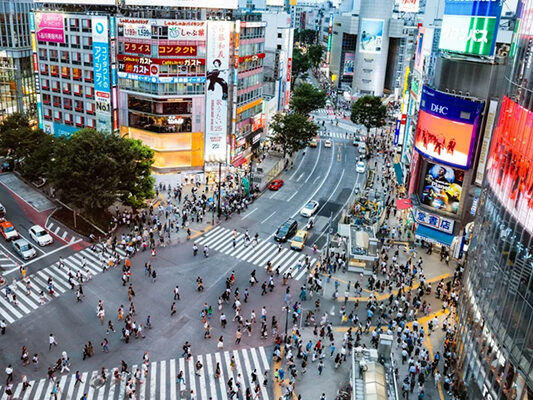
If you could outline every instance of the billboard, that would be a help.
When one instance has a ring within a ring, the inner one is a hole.
[[[515,219],[519,221],[529,233],[533,233],[533,134],[533,113],[517,104],[508,97],[504,97],[501,106],[499,117],[494,131],[485,174],[486,179],[493,192],[500,202]]]
[[[492,136],[493,126],[495,121],[498,104],[497,100],[490,100],[488,111],[486,118],[486,123],[484,131],[483,140],[481,144],[481,148],[479,152],[479,159],[477,165],[477,169],[475,179],[475,183],[478,185],[482,185],[487,161],[490,144]]]
[[[34,15],[37,41],[57,43],[65,43],[64,15],[57,13],[35,13]]]
[[[345,53],[344,64],[343,71],[343,75],[348,76],[353,76],[354,74],[354,66],[355,54],[353,53],[347,53],[349,52]]]
[[[400,0],[399,9],[400,12],[404,12],[417,13],[419,10],[419,0]]]
[[[382,50],[383,34],[384,24],[384,20],[363,18],[361,21],[360,38],[359,51],[365,53],[374,53],[379,54]]]
[[[119,18],[117,24],[120,32],[124,38],[145,40],[152,39],[152,27],[167,27],[163,36],[159,36],[156,38],[173,41],[183,40],[198,41],[205,41],[206,38],[207,26],[205,21],[172,20],[162,19]]]
[[[415,147],[418,152],[431,159],[457,168],[469,169],[475,144],[475,136],[480,115],[483,108],[483,103],[464,99],[432,89],[424,84],[422,91],[418,121],[415,134]]]
[[[238,6],[238,0],[226,0],[222,1],[218,0],[157,0],[157,6],[168,7],[183,7],[202,8],[225,9],[236,9]],[[152,0],[125,0],[125,6],[154,6],[154,1]]]
[[[419,30],[417,41],[415,56],[414,69],[423,74],[426,61],[431,55],[433,47],[434,32],[434,28],[428,28],[420,27]]]
[[[426,205],[434,209],[445,211],[456,214],[458,210],[461,199],[462,190],[462,186],[464,178],[464,171],[439,164],[428,163],[428,170],[424,179],[424,183],[421,195],[421,203]]]
[[[93,58],[94,78],[95,99],[96,111],[96,129],[103,132],[112,132],[111,115],[111,78],[110,63],[109,32],[108,21],[107,17],[101,16],[92,16],[92,23]]]
[[[230,31],[231,23],[223,21],[208,21],[208,28],[207,47],[206,51],[207,55],[206,66],[207,71],[206,94],[206,119],[204,160],[214,162],[222,162],[226,160],[227,135],[228,119],[228,91],[230,44]]]
[[[441,32],[439,47],[442,50],[477,56],[492,56],[494,53],[499,21],[502,10],[502,2],[499,0],[446,0]]]

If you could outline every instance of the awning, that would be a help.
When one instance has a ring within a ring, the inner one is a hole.
[[[449,247],[451,245],[455,235],[448,234],[444,232],[439,231],[423,225],[419,224],[414,235],[418,238],[434,243],[447,246]]]
[[[400,163],[394,163],[394,169],[397,181],[397,182],[399,185],[403,185],[403,172],[402,167]]]
[[[401,198],[403,199],[396,199],[396,208],[400,210],[403,210],[408,209],[412,207],[412,201],[409,199],[405,199]]]

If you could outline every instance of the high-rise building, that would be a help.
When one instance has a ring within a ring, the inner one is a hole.
[[[32,64],[32,46],[30,34],[30,12],[34,6],[32,0],[0,0],[0,119],[7,115],[17,112],[25,114],[32,117],[36,117],[36,103],[35,82]]]
[[[521,400],[533,398],[533,285],[533,167],[533,98],[531,94],[533,78],[530,56],[533,45],[531,30],[533,19],[533,0],[521,0],[519,4],[519,12],[514,36],[509,55],[510,61],[506,74],[504,96],[493,108],[494,127],[491,131],[492,144],[484,150],[482,162],[487,168],[478,169],[477,178],[484,179],[481,196],[478,201],[477,214],[468,256],[464,286],[459,303],[458,353],[463,381],[469,399],[512,399]]]
[[[211,0],[196,1],[194,8],[189,0],[168,1],[164,4],[150,0],[126,0],[117,8],[114,0],[101,0],[90,2],[90,7],[72,4],[71,0],[58,0],[45,3],[45,7],[33,15],[33,33],[36,39],[37,73],[40,85],[38,100],[40,124],[46,132],[57,135],[68,135],[84,127],[119,133],[123,136],[139,139],[155,151],[154,169],[159,172],[183,170],[199,172],[213,167],[220,162],[237,167],[250,160],[252,147],[257,146],[264,125],[262,92],[265,24],[259,14],[238,12],[236,0],[221,3]]]

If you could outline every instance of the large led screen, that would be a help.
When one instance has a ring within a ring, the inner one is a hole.
[[[497,125],[493,132],[493,137],[485,175],[488,183],[499,200],[505,207],[529,232],[533,234],[533,123],[533,113],[517,104],[508,97],[504,97],[501,108]]]
[[[433,160],[456,168],[469,169],[475,144],[475,136],[479,117],[484,103],[464,99],[423,86],[418,121],[415,134],[415,147],[418,152]]]
[[[421,196],[421,202],[437,210],[445,211],[456,214],[458,210],[461,199],[463,179],[464,179],[464,171],[439,164],[428,163],[428,170],[425,179]]]

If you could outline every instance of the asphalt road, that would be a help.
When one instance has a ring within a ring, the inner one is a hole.
[[[12,319],[5,335],[0,335],[0,365],[2,372],[9,363],[14,366],[16,384],[24,373],[33,383],[25,398],[45,398],[52,384],[45,380],[47,367],[51,365],[66,351],[72,364],[70,374],[56,374],[66,398],[78,399],[84,392],[89,392],[89,398],[123,398],[124,384],[113,385],[110,381],[101,387],[88,385],[102,367],[112,371],[124,359],[130,366],[140,365],[145,351],[150,353],[149,373],[143,387],[138,389],[141,398],[176,398],[175,374],[182,368],[188,378],[183,390],[195,390],[199,399],[225,398],[225,389],[212,378],[218,360],[226,378],[242,373],[246,388],[251,370],[262,372],[270,367],[273,339],[270,329],[270,317],[276,314],[280,330],[285,330],[285,313],[282,308],[288,287],[281,286],[281,278],[277,277],[274,291],[262,297],[259,285],[250,288],[249,279],[251,271],[255,268],[260,283],[267,279],[264,262],[250,263],[254,249],[234,249],[235,254],[244,253],[242,257],[231,255],[224,244],[218,252],[213,246],[208,257],[192,255],[192,242],[160,249],[154,259],[146,252],[133,257],[133,274],[130,280],[136,293],[134,299],[137,323],[143,323],[149,314],[154,328],[145,331],[146,338],[133,339],[127,344],[120,340],[121,322],[117,321],[117,310],[120,305],[129,306],[127,288],[121,285],[121,270],[112,270],[102,274],[98,266],[99,254],[84,253],[95,272],[94,277],[84,287],[85,297],[78,303],[72,290],[59,279],[66,281],[67,271],[58,271],[57,265],[47,266],[58,259],[38,261],[43,267],[41,281],[50,273],[56,274],[62,292],[60,296],[32,309],[23,301],[19,301],[30,311]],[[252,235],[258,232],[261,249],[274,248],[272,235],[280,224],[288,218],[296,218],[302,228],[308,221],[298,213],[309,200],[317,200],[320,205],[308,244],[324,244],[330,214],[335,220],[364,181],[364,176],[355,172],[357,151],[349,139],[339,137],[347,129],[329,126],[333,144],[331,148],[324,148],[325,137],[321,138],[319,147],[300,152],[296,157],[293,168],[282,174],[285,184],[278,192],[266,192],[244,212],[224,222],[200,240],[217,242],[218,233],[221,238],[234,229],[241,233],[248,229]],[[229,323],[225,330],[220,327],[217,300],[225,288],[225,280],[233,271],[237,278],[232,292],[238,287],[241,295],[246,287],[251,294],[248,302],[242,304],[242,316],[249,320],[252,309],[260,317],[262,306],[266,307],[269,320],[269,335],[266,340],[259,337],[259,322],[254,325],[252,336],[244,334],[240,344],[235,344],[236,323],[232,321],[234,314],[230,303],[223,307]],[[204,339],[200,313],[205,303],[214,308],[212,321],[212,339]],[[35,371],[30,366],[22,367],[20,358],[22,346],[27,346],[30,355],[38,352],[41,366]],[[298,256],[284,244],[283,253],[266,254],[266,258],[277,257],[279,263],[291,264]],[[193,361],[188,362],[181,357],[181,348],[186,340],[192,344]],[[177,284],[180,288],[181,300],[177,301],[177,313],[171,317],[172,291]],[[93,357],[82,361],[82,347],[91,340],[96,351]],[[156,282],[144,275],[144,264],[150,260],[158,274]],[[98,300],[103,300],[106,316],[104,325],[96,318]],[[291,304],[298,298],[300,283],[294,280],[290,282]],[[81,268],[82,255],[70,255],[68,268]],[[193,375],[193,363],[199,360],[205,367],[200,376]],[[82,373],[84,385],[75,384],[71,374],[78,369]],[[100,344],[105,337],[110,341],[110,353],[101,352]],[[207,289],[203,292],[196,291],[196,279],[201,276]],[[54,334],[59,345],[48,350],[49,333]],[[112,320],[117,332],[106,335],[107,320]],[[217,352],[217,338],[224,335],[224,352]],[[263,398],[268,399],[271,387],[269,383],[263,390]],[[233,354],[238,364],[234,371],[230,366],[230,359]],[[308,246],[302,253],[315,256]],[[330,121],[326,113],[318,117]],[[25,295],[20,287],[19,299]]]

